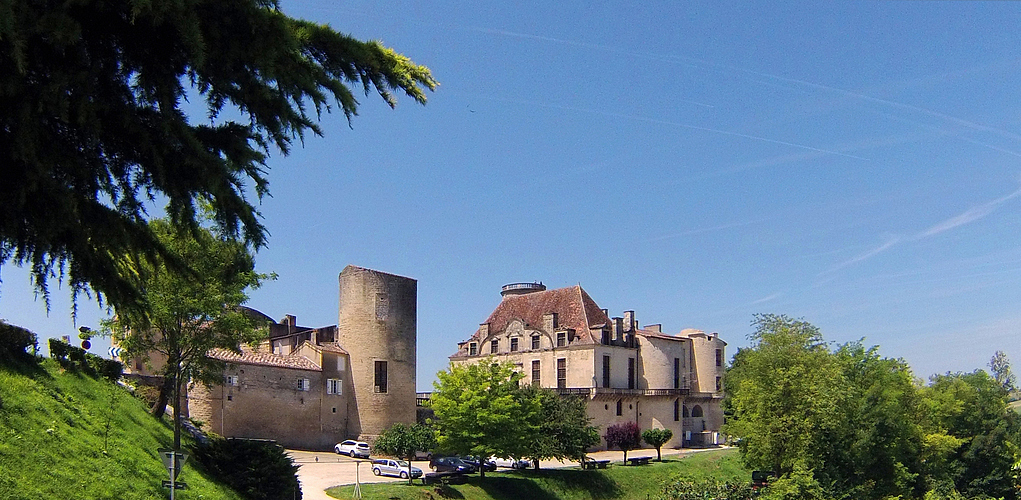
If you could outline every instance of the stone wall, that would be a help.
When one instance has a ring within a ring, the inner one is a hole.
[[[326,450],[347,437],[348,394],[325,395],[326,382],[322,372],[270,366],[241,365],[227,368],[224,376],[237,376],[237,385],[219,385],[207,388],[199,383],[190,387],[190,417],[204,422],[203,429],[225,436],[276,440],[285,447],[314,450]],[[298,379],[308,379],[308,390],[299,390]]]

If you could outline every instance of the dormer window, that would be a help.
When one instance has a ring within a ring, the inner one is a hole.
[[[491,341],[490,350],[491,354],[495,354],[499,352],[499,339],[495,339]]]
[[[540,336],[537,334],[531,336],[531,349],[534,350],[539,350],[540,348]]]
[[[565,347],[567,344],[567,332],[557,332],[556,337],[556,343],[557,347]]]
[[[468,351],[469,356],[476,356],[478,352],[478,350],[477,343],[473,342],[469,344],[469,353]]]
[[[609,345],[611,344],[611,340],[610,333],[608,330],[602,330],[601,335],[601,343],[604,345]]]
[[[519,339],[515,337],[510,339],[510,351],[513,352],[517,352],[519,349]]]

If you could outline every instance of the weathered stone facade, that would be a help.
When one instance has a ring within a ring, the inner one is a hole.
[[[267,325],[268,338],[255,348],[243,347],[240,353],[215,348],[207,355],[227,362],[223,384],[207,388],[201,384],[190,384],[182,414],[203,422],[203,428],[227,437],[273,439],[286,447],[316,450],[330,449],[338,442],[353,438],[373,440],[381,430],[396,422],[415,423],[416,394],[417,282],[412,279],[348,265],[340,274],[340,303],[337,325],[319,328],[299,327],[295,317],[290,315],[277,322],[257,311],[248,311]],[[128,371],[146,374],[157,373],[162,364],[159,358],[147,365],[133,363]],[[377,383],[375,368],[385,363],[382,388]]]
[[[543,285],[523,283],[505,286],[501,303],[468,341],[459,343],[457,353],[450,357],[452,363],[473,363],[490,357],[514,363],[525,376],[524,381],[557,390],[562,393],[582,395],[588,399],[588,414],[602,435],[608,426],[627,421],[636,422],[642,428],[668,428],[675,434],[667,447],[695,446],[715,443],[723,421],[721,380],[724,370],[725,343],[716,335],[687,329],[674,336],[662,333],[660,324],[640,328],[633,311],[625,311],[622,317],[611,318],[578,286],[547,291]]]
[[[339,342],[351,353],[351,375],[354,387],[349,432],[371,442],[382,430],[396,422],[413,424],[416,420],[417,306],[417,281],[407,278],[348,265],[339,276],[340,300],[338,327]]]

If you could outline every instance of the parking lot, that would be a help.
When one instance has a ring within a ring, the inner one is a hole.
[[[329,452],[314,452],[294,450],[288,450],[288,453],[300,467],[298,471],[298,476],[301,483],[302,492],[304,500],[335,500],[324,493],[326,489],[337,485],[352,484],[356,482],[356,476],[361,483],[391,482],[407,480],[394,477],[374,476],[371,470],[371,460],[355,459]],[[620,461],[624,455],[619,451],[590,452],[589,457],[596,460],[605,460]],[[578,467],[578,462],[540,461],[540,468]],[[672,449],[662,449],[663,457],[692,453],[706,450],[688,449],[676,450]],[[642,450],[633,450],[628,453],[628,457],[650,456],[655,458],[656,452],[653,448]],[[431,472],[428,461],[413,461],[412,465],[421,469],[426,473]]]

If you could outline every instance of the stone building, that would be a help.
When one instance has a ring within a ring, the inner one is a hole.
[[[674,436],[665,447],[702,446],[716,443],[723,418],[721,407],[725,344],[717,335],[691,329],[673,335],[663,333],[660,324],[640,326],[633,310],[624,311],[622,316],[610,318],[580,286],[548,290],[539,283],[518,283],[504,286],[500,303],[469,339],[458,344],[458,351],[450,357],[452,363],[471,363],[490,358],[514,363],[525,376],[526,382],[586,398],[589,416],[603,435],[608,426],[627,421],[636,422],[642,429],[665,428],[672,430]]]
[[[241,353],[215,349],[206,354],[227,363],[222,384],[209,387],[199,384],[189,384],[185,414],[204,423],[204,428],[227,437],[274,439],[286,447],[305,449],[328,449],[343,439],[374,440],[381,430],[397,422],[415,423],[417,320],[417,282],[413,279],[349,265],[339,275],[339,309],[337,325],[318,328],[298,326],[294,316],[288,315],[279,322],[257,311],[249,310],[267,329],[267,338],[254,348],[243,347]],[[154,363],[146,367],[137,362],[129,364],[135,373],[152,373]]]

